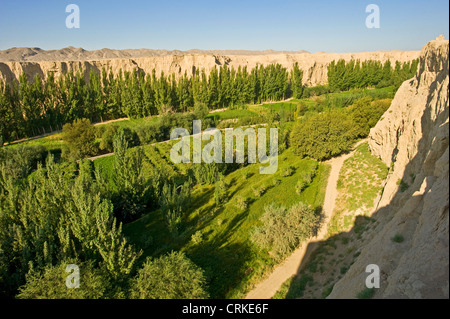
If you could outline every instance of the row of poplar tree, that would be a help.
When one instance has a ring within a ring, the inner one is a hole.
[[[80,71],[76,73],[68,72],[57,78],[49,71],[45,81],[37,74],[30,83],[25,73],[10,84],[0,81],[0,138],[5,142],[50,132],[61,129],[63,124],[72,122],[76,119],[87,118],[92,122],[96,122],[124,117],[137,118],[164,113],[168,108],[177,111],[185,111],[200,103],[212,109],[237,106],[271,100],[280,100],[290,97],[298,98],[302,97],[304,87],[302,81],[303,73],[297,62],[290,72],[279,64],[273,64],[266,66],[259,65],[249,71],[246,66],[236,69],[226,66],[216,67],[208,74],[203,70],[196,69],[191,77],[186,72],[179,79],[173,74],[167,76],[162,72],[158,77],[154,69],[149,75],[140,70],[120,72],[116,75],[103,69],[100,74],[91,69],[87,76]],[[378,61],[340,61],[330,63],[328,70],[329,92],[342,91],[354,88],[398,86],[405,80],[412,77],[416,72],[418,60],[403,63],[397,62],[393,68],[389,60],[383,64]]]
[[[393,86],[396,90],[400,86],[402,82],[414,76],[417,70],[419,58],[408,62],[403,63],[396,61],[394,68],[388,59],[384,64],[379,61],[369,60],[361,62],[360,60],[351,60],[347,63],[345,60],[333,61],[328,67],[328,84],[331,91],[344,91],[355,88],[379,87],[378,88]]]
[[[270,100],[280,100],[293,95],[299,98],[302,88],[302,72],[296,64],[290,73],[279,64],[264,66],[260,65],[248,71],[246,66],[235,69],[226,65],[214,69],[207,75],[204,70],[195,70],[193,76],[185,74],[176,80],[175,73],[167,76],[162,72],[158,77],[154,69],[151,74],[146,74],[142,71],[120,72],[116,75],[103,69],[100,75],[91,69],[86,80],[82,72],[68,72],[55,79],[54,73],[48,73],[45,81],[37,74],[30,83],[24,73],[11,84],[0,83],[0,132],[4,141],[33,136],[61,129],[62,125],[81,118],[87,118],[94,122],[125,117],[136,118],[160,114],[169,108],[178,111],[185,111],[199,103],[205,104],[211,109],[234,106]]]

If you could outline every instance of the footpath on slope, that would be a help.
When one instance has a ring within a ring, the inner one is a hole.
[[[246,295],[245,299],[271,299],[280,288],[284,282],[300,271],[300,266],[305,264],[310,255],[318,246],[313,244],[323,240],[327,237],[327,227],[333,213],[337,194],[337,183],[340,171],[345,160],[352,156],[357,146],[367,141],[367,138],[355,144],[350,152],[325,162],[327,164],[331,165],[331,169],[327,184],[324,202],[322,211],[323,215],[321,226],[316,235],[303,243],[288,257],[279,265],[275,267],[271,274],[257,285]]]

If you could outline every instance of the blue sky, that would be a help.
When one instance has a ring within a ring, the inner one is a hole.
[[[298,50],[336,52],[356,52],[380,50],[418,50],[429,41],[443,33],[448,40],[449,32],[449,0],[406,1],[362,0],[318,0],[314,1],[290,0],[215,0],[183,1],[169,0],[157,1],[129,0],[125,1],[109,0],[72,0],[12,1],[0,0],[0,50],[15,47],[39,47],[43,49],[57,49],[69,46],[80,47],[90,50],[105,48],[122,49],[130,48],[173,49],[186,50],[195,48],[199,49]],[[368,29],[365,25],[367,14],[364,9],[372,2],[380,7],[381,29]],[[73,3],[80,7],[80,29],[66,29],[65,20],[68,15],[65,11],[66,6]]]

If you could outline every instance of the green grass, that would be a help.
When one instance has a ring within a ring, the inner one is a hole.
[[[373,296],[375,292],[375,288],[367,288],[358,293],[356,297],[359,299],[371,299]]]
[[[296,107],[298,103],[299,102],[292,102],[292,100],[288,102],[271,103],[269,104],[263,104],[262,106],[266,108],[271,109],[278,112],[282,110],[283,109],[286,111],[292,111],[292,112],[296,111]]]
[[[367,215],[373,207],[375,199],[382,189],[382,183],[386,177],[388,172],[387,166],[380,160],[371,154],[368,147],[368,143],[364,143],[358,146],[353,156],[345,161],[339,175],[337,186],[339,193],[334,214],[330,222],[329,231],[330,235],[345,231],[353,226],[354,215],[351,213],[358,210]]]
[[[61,151],[61,148],[63,144],[62,135],[62,133],[57,133],[55,134],[39,138],[27,140],[25,140],[21,142],[17,142],[10,145],[5,146],[7,147],[14,148],[20,146],[32,146],[36,145],[43,146],[46,150],[50,152]]]
[[[211,113],[206,117],[211,119],[215,118],[217,122],[218,121],[233,119],[239,119],[245,117],[250,117],[258,115],[256,113],[246,109],[234,109],[232,110],[228,110],[217,112]]]
[[[102,126],[106,127],[112,125],[116,126],[120,128],[127,128],[132,129],[138,126],[145,125],[145,124],[154,123],[158,121],[158,117],[154,116],[150,117],[148,117],[133,119],[128,119],[120,121],[103,124],[98,124],[97,127]]]

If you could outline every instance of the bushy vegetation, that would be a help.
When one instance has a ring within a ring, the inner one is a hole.
[[[102,69],[101,74],[91,71],[67,72],[56,79],[52,71],[47,74],[45,81],[37,74],[31,83],[25,74],[11,84],[0,83],[0,113],[2,117],[0,133],[4,141],[12,141],[20,138],[32,136],[59,129],[66,123],[70,123],[77,119],[86,118],[94,122],[124,117],[137,118],[153,115],[163,115],[172,112],[185,112],[197,105],[204,105],[211,109],[243,105],[247,103],[257,103],[268,100],[281,100],[292,94],[299,96],[302,91],[302,72],[296,64],[291,74],[279,64],[265,66],[260,65],[251,70],[239,66],[237,70],[226,65],[219,68],[213,68],[208,76],[204,70],[197,69],[192,77],[185,73],[177,82],[174,74],[167,75],[162,72],[157,75],[154,69],[149,75],[135,69],[131,72],[120,72],[114,75],[111,70]]]
[[[76,260],[70,260],[68,261],[63,261],[58,265],[54,266],[50,264],[44,267],[42,271],[29,272],[26,277],[26,284],[20,287],[17,298],[22,299],[96,299],[121,297],[113,294],[117,289],[111,286],[109,280],[102,271],[94,267],[93,262],[80,262]],[[66,272],[66,267],[71,264],[76,264],[80,270],[80,284],[79,288],[73,289],[68,289],[66,285],[66,278],[70,274]]]
[[[4,168],[5,172],[9,172],[8,173],[12,179],[17,179],[24,178],[30,174],[32,170],[37,168],[38,163],[44,162],[47,155],[44,147],[40,145],[32,145],[28,146],[24,145],[20,145],[14,148],[0,147],[0,162]]]
[[[95,130],[88,119],[77,119],[72,123],[68,123],[63,126],[63,139],[65,143],[65,147],[63,149],[63,157],[69,160],[78,160],[83,158],[87,156],[91,156],[97,154],[97,146],[95,143],[96,138],[95,134]]]
[[[293,127],[290,137],[290,144],[298,155],[302,157],[310,157],[319,160],[325,160],[349,150],[350,146],[359,138],[364,138],[369,134],[370,128],[374,126],[389,106],[389,101],[381,100],[372,101],[370,97],[358,99],[353,106],[347,109],[332,109],[300,119]]]
[[[299,195],[300,194],[312,183],[313,179],[316,175],[318,167],[317,163],[313,163],[309,171],[306,171],[302,172],[301,176],[296,185],[296,191]]]
[[[328,226],[328,231],[329,235],[333,235],[349,231],[355,224],[355,214],[369,214],[375,205],[375,200],[382,190],[384,181],[388,172],[387,166],[379,159],[370,153],[368,143],[363,143],[356,148],[353,155],[345,161],[340,171],[337,184],[338,194],[333,215]]]
[[[131,293],[130,297],[134,299],[203,299],[208,298],[208,294],[206,290],[206,278],[202,269],[197,266],[187,258],[185,254],[178,252],[173,252],[169,254],[153,260],[148,258],[141,269],[139,270],[136,278],[131,285]]]
[[[252,69],[214,68],[209,76],[198,69],[192,77],[185,75],[176,82],[174,76],[125,72],[114,76],[103,69],[102,76],[92,72],[85,83],[82,74],[64,74],[59,80],[50,75],[45,82],[38,77],[30,84],[24,76],[10,86],[0,86],[0,113],[8,121],[0,123],[1,134],[7,141],[63,128],[61,135],[0,148],[0,295],[5,297],[36,298],[208,298],[239,297],[274,265],[314,233],[317,226],[329,169],[326,164],[315,162],[345,152],[356,139],[365,137],[387,107],[390,101],[374,100],[394,94],[391,89],[333,93],[336,87],[303,88],[301,71],[296,64],[290,73],[278,64]],[[269,176],[259,174],[257,165],[239,164],[175,164],[169,159],[172,142],[148,145],[170,139],[170,131],[176,127],[185,127],[191,134],[193,119],[202,119],[202,129],[219,124],[224,127],[263,124],[279,128],[280,161],[277,173]],[[66,278],[65,265],[73,262],[82,268],[81,282],[90,281],[82,289],[67,290],[61,277]],[[89,122],[124,117],[132,120],[94,126]],[[293,96],[296,100],[268,105],[255,105],[263,101],[277,101]],[[113,151],[114,155],[91,161],[85,157]],[[59,163],[51,153],[58,147],[63,149],[63,157]],[[227,111],[209,114],[210,109],[229,107]],[[305,96],[317,96],[306,101]]]
[[[319,160],[323,160],[339,154],[349,149],[355,139],[353,131],[353,123],[347,114],[341,110],[330,110],[330,111],[317,114],[302,120],[297,123],[292,130],[290,142],[296,153],[301,157],[310,157]]]
[[[133,270],[137,259],[141,253],[128,244],[122,234],[121,226],[114,217],[112,204],[105,196],[99,197],[104,182],[100,177],[84,176],[85,172],[81,169],[79,177],[75,175],[75,167],[54,164],[52,156],[48,156],[45,169],[40,168],[23,183],[17,183],[8,172],[8,168],[2,164],[0,168],[1,205],[0,254],[0,287],[2,294],[9,295],[14,294],[18,287],[25,283],[25,276],[30,272],[39,272],[52,265],[59,264],[70,259],[77,259],[82,262],[91,261],[118,290],[117,294],[122,294],[123,282]]]
[[[416,73],[419,60],[417,59],[410,62],[400,63],[398,60],[393,68],[389,60],[383,64],[378,61],[367,61],[351,60],[347,63],[344,59],[337,61],[332,61],[328,67],[328,85],[332,91],[344,91],[353,88],[376,87],[385,87],[393,85],[398,88],[402,82],[413,77]]]
[[[273,257],[280,260],[293,250],[303,241],[311,236],[319,221],[319,217],[312,208],[302,203],[298,203],[287,210],[282,206],[269,205],[265,207],[265,212],[261,219],[262,225],[255,229],[251,238],[254,243],[261,248],[268,250]]]

